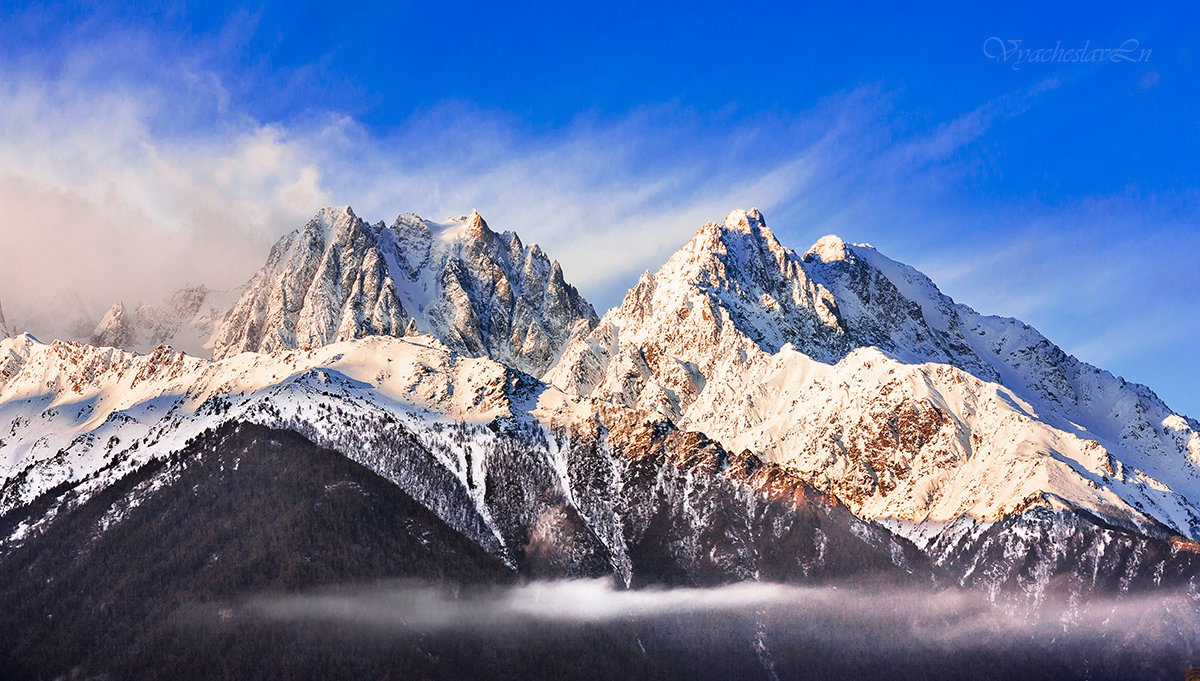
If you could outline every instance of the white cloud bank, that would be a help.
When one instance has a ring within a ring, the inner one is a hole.
[[[316,207],[331,200],[308,153],[274,126],[246,126],[231,135],[199,139],[171,139],[153,134],[149,123],[157,114],[150,101],[125,93],[94,92],[65,83],[50,87],[24,82],[0,81],[0,97],[7,103],[0,112],[0,203],[4,208],[0,229],[0,296],[16,310],[36,307],[64,293],[78,293],[93,300],[152,299],[165,286],[207,282],[219,287],[235,286],[252,272],[284,225],[303,223]]]

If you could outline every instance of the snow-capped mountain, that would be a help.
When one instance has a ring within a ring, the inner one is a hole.
[[[26,335],[0,341],[0,422],[9,424],[0,447],[0,513],[25,514],[10,537],[0,538],[0,550],[36,538],[59,517],[151,463],[169,461],[204,433],[229,423],[251,423],[294,432],[341,453],[386,478],[458,532],[515,569],[553,576],[616,575],[627,583],[662,581],[697,583],[743,579],[827,579],[861,570],[929,580],[927,563],[912,544],[850,513],[795,477],[750,455],[732,455],[705,437],[644,420],[632,411],[583,403],[495,361],[456,354],[431,336],[369,337],[303,350],[240,354],[214,363],[161,348],[146,356],[64,342],[45,345]],[[169,465],[160,477],[142,486],[143,493],[172,483]],[[124,505],[116,505],[108,522],[120,522]]]
[[[81,343],[0,336],[0,599],[23,619],[5,630],[16,649],[94,625],[59,625],[82,614],[108,622],[125,601],[129,648],[141,656],[139,608],[155,607],[159,623],[188,620],[197,590],[217,584],[220,599],[241,598],[247,573],[262,590],[409,575],[438,580],[611,577],[626,585],[709,585],[750,580],[811,583],[857,581],[924,592],[957,584],[1035,619],[1067,603],[1048,628],[1089,638],[1080,613],[1109,609],[1104,594],[1162,594],[1160,632],[1187,657],[1195,650],[1200,578],[1200,424],[1171,410],[1149,390],[1082,363],[1018,320],[984,316],[944,296],[926,276],[865,246],[826,236],[801,255],[780,244],[758,211],[739,211],[708,225],[601,319],[538,248],[491,230],[476,213],[439,224],[404,214],[391,226],[367,224],[345,209],[328,209],[280,241],[235,304],[202,287],[180,290],[158,306],[115,304]],[[765,609],[755,612],[753,651],[761,662],[769,636]],[[1139,659],[1138,644],[1099,635],[1116,660]],[[65,657],[42,666],[81,670]],[[644,642],[636,635],[626,643],[646,658]],[[1094,679],[1089,659],[1072,666]],[[1176,657],[1155,673],[1169,677]],[[207,341],[215,359],[197,356]]]
[[[157,305],[139,304],[130,311],[120,300],[106,312],[86,339],[78,339],[99,347],[112,347],[132,352],[147,353],[164,344],[193,356],[205,356],[215,330],[237,296],[237,291],[216,291],[201,285],[184,287],[174,291]]]
[[[1200,539],[1200,463],[1200,423],[1173,412],[1146,387],[1131,384],[1067,355],[1036,331],[1016,320],[984,316],[945,297],[927,277],[869,247],[826,236],[802,255],[781,246],[758,211],[735,211],[721,224],[707,224],[655,274],[645,274],[620,305],[607,313],[589,336],[573,342],[545,378],[566,392],[659,413],[682,428],[706,433],[730,450],[756,452],[839,498],[862,517],[876,519],[935,552],[971,539],[999,520],[1035,508],[1072,509],[1146,536]]]
[[[963,585],[1039,599],[1053,581],[1078,592],[1193,581],[1200,548],[1200,426],[1164,405],[1153,393],[1074,359],[1019,321],[983,316],[943,295],[925,276],[864,246],[827,236],[801,255],[780,244],[757,211],[734,211],[722,224],[708,223],[655,274],[646,274],[601,321],[536,246],[491,231],[477,214],[439,224],[404,214],[391,226],[364,223],[347,209],[328,209],[278,243],[215,334],[213,362],[159,348],[146,355],[17,335],[0,345],[0,510],[25,515],[6,543],[35,536],[55,518],[151,462],[168,461],[201,434],[233,422],[293,431],[380,474],[495,558],[531,574],[620,576],[627,584],[643,579],[706,580],[827,575],[850,563],[920,573],[930,557]],[[115,305],[95,333],[100,345],[127,345],[154,339],[155,320],[197,319],[193,297],[182,296],[161,315]]]
[[[363,222],[349,207],[324,209],[302,229],[294,231],[275,244],[264,266],[245,287],[242,295],[214,336],[214,358],[222,359],[244,351],[267,352],[278,349],[311,347],[372,335],[402,336],[407,332],[432,333],[452,349],[471,356],[486,356],[538,377],[553,363],[570,338],[587,333],[596,323],[595,313],[574,287],[565,282],[559,263],[550,261],[537,245],[525,246],[514,232],[494,233],[476,212],[438,224],[408,213],[398,217],[392,226]]]

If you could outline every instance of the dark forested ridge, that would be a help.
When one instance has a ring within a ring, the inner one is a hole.
[[[75,668],[85,676],[99,671],[128,673],[132,677],[176,676],[207,657],[200,648],[176,648],[181,613],[188,604],[232,602],[249,594],[407,576],[440,583],[489,583],[513,579],[510,570],[445,524],[390,483],[335,452],[318,448],[296,434],[247,425],[230,425],[203,436],[170,460],[151,463],[55,521],[44,533],[0,557],[1,667],[10,678],[50,678]],[[248,641],[241,653],[252,654],[255,646]]]
[[[440,589],[451,599],[462,593],[504,587],[525,579],[445,524],[389,482],[335,452],[317,447],[295,433],[232,423],[202,436],[170,459],[152,463],[101,492],[0,557],[0,677],[7,679],[103,678],[108,679],[583,679],[959,678],[963,669],[975,670],[976,678],[1071,678],[1071,672],[1034,645],[1018,650],[945,648],[935,643],[890,644],[887,654],[878,654],[879,641],[894,638],[894,623],[885,619],[836,628],[788,611],[663,612],[600,622],[529,621],[518,628],[465,626],[432,630],[405,623],[403,613],[387,626],[366,626],[341,619],[272,619],[246,606],[257,598],[329,593],[382,580],[418,580],[424,589]],[[8,528],[23,520],[20,509],[2,520]]]

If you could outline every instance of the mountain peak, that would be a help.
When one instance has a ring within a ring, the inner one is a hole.
[[[767,226],[765,219],[757,208],[747,210],[741,209],[735,210],[728,214],[722,223],[708,222],[703,225],[690,242],[681,249],[680,253],[705,254],[716,255],[724,259],[731,258],[733,263],[754,254],[770,253],[772,259],[781,256],[787,252]]]
[[[847,243],[836,235],[830,234],[822,237],[807,250],[803,258],[807,263],[815,259],[824,262],[843,261],[849,259],[851,252]]]
[[[752,234],[766,227],[765,219],[757,208],[751,208],[749,211],[741,209],[735,210],[728,214],[723,222],[725,229],[739,231],[748,234]]]
[[[129,347],[137,342],[136,328],[122,301],[117,301],[107,312],[95,328],[90,339],[92,345],[103,347]]]
[[[697,266],[718,280],[746,277],[774,277],[766,272],[794,267],[786,262],[796,259],[794,253],[782,245],[766,224],[765,219],[757,209],[743,210],[739,209],[730,213],[722,223],[707,222],[683,249],[672,258],[682,258],[679,264],[690,263],[684,269]],[[679,269],[668,265],[665,270]]]
[[[103,320],[121,320],[126,317],[127,313],[126,308],[123,301],[118,301],[112,305]]]
[[[328,242],[328,236],[346,228],[350,225],[358,222],[358,218],[349,205],[344,206],[330,206],[320,209],[314,217],[308,224],[308,228],[318,230],[324,240]]]
[[[477,238],[494,233],[490,228],[477,210],[473,209],[468,215],[461,215],[457,218],[453,218],[450,222],[460,224],[464,234]]]
[[[486,222],[474,208],[466,218],[465,223],[467,233],[476,237],[482,237],[492,233]]]

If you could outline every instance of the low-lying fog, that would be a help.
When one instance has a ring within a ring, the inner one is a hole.
[[[1078,598],[1044,599],[1039,607],[997,608],[978,594],[955,591],[898,590],[890,588],[743,583],[717,587],[623,590],[602,579],[544,582],[497,588],[448,589],[410,582],[350,586],[300,594],[262,594],[239,603],[196,607],[188,617],[190,626],[204,628],[245,625],[262,627],[302,625],[310,631],[335,631],[344,636],[422,636],[487,641],[527,639],[530,646],[555,647],[567,638],[607,637],[605,646],[627,639],[637,654],[662,658],[664,671],[695,658],[699,651],[715,660],[750,661],[755,669],[746,678],[817,678],[827,674],[870,675],[886,671],[891,677],[1018,678],[1034,670],[1046,678],[1182,678],[1184,670],[1200,663],[1200,596],[1177,593],[1090,599],[1084,606]]]

